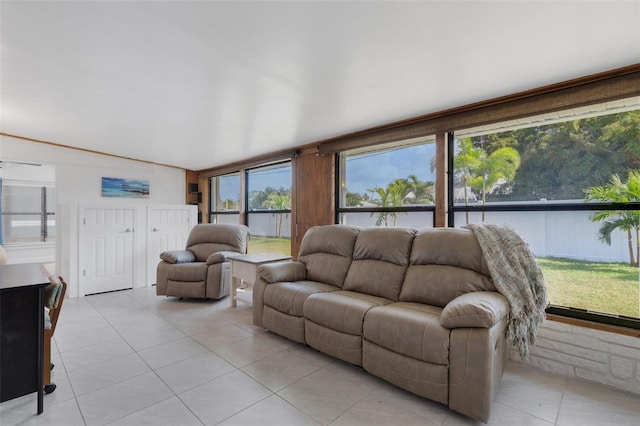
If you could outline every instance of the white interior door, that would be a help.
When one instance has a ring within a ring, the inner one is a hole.
[[[126,208],[94,208],[88,207],[83,209],[81,218],[82,234],[81,241],[85,244],[81,249],[81,277],[84,295],[117,290],[133,288],[134,278],[134,238],[135,210]]]
[[[195,225],[197,212],[195,206],[183,205],[185,206],[148,206],[147,211],[147,284],[156,284],[156,272],[157,266],[160,261],[159,255],[164,251],[171,250],[181,250],[185,248],[187,239],[191,228]]]

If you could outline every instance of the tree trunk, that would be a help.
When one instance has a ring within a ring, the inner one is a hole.
[[[484,210],[486,203],[486,194],[485,181],[483,176],[483,181],[482,200],[483,209],[482,213],[482,217],[481,219],[484,224],[485,221],[485,210]]]
[[[280,213],[279,212],[276,216],[276,226],[277,228],[276,233],[276,237],[279,238],[280,238],[281,234],[282,218],[282,214]]]
[[[627,229],[628,239],[628,244],[630,259],[630,265],[633,266],[638,266],[638,263],[634,255],[633,236],[631,229]]]
[[[464,174],[461,180],[463,185],[464,197],[464,202],[466,208],[468,205],[468,199],[466,181],[466,177]],[[470,224],[469,223],[469,214],[468,209],[466,212],[465,210],[466,221],[466,225]]]
[[[636,259],[635,266],[640,267],[640,228],[637,228],[636,231]]]

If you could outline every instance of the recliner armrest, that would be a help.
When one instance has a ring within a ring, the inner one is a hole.
[[[241,255],[242,254],[237,252],[231,251],[218,251],[220,252],[215,252],[208,256],[206,263],[208,265],[225,262],[229,260],[229,257]]]
[[[169,251],[165,251],[160,254],[160,258],[164,261],[168,263],[174,264],[179,263],[187,263],[194,262],[196,258],[194,253],[188,250],[171,250]]]
[[[509,313],[509,305],[505,297],[496,292],[471,292],[458,296],[446,305],[441,314],[441,325],[447,329],[462,328],[466,327],[475,328],[490,328],[498,322]]]
[[[288,261],[284,262],[280,262],[261,265],[257,268],[257,272],[258,276],[268,283],[298,281],[306,279],[307,271],[304,263],[295,261]]]

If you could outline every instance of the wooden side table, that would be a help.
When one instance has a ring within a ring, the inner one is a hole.
[[[263,264],[290,260],[293,256],[289,256],[274,254],[247,254],[230,257],[231,269],[231,281],[230,298],[232,307],[237,307],[237,300],[248,304],[252,304],[252,288],[257,276],[257,267]]]

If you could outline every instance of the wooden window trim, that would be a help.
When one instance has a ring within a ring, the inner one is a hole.
[[[628,336],[640,338],[640,330],[607,324],[599,322],[591,321],[553,314],[546,313],[546,319],[550,321],[554,321],[586,328],[604,331]]]
[[[320,154],[328,154],[385,143],[437,134],[552,112],[594,104],[612,101],[640,95],[640,64],[634,64],[629,66],[505,96],[412,118],[321,141],[317,145]]]
[[[198,175],[202,178],[206,178],[224,175],[236,172],[242,172],[246,169],[270,165],[269,164],[283,161],[290,160],[298,155],[300,151],[291,149],[289,150],[279,151],[266,155],[253,157],[248,159],[227,164],[222,166],[199,170]]]

